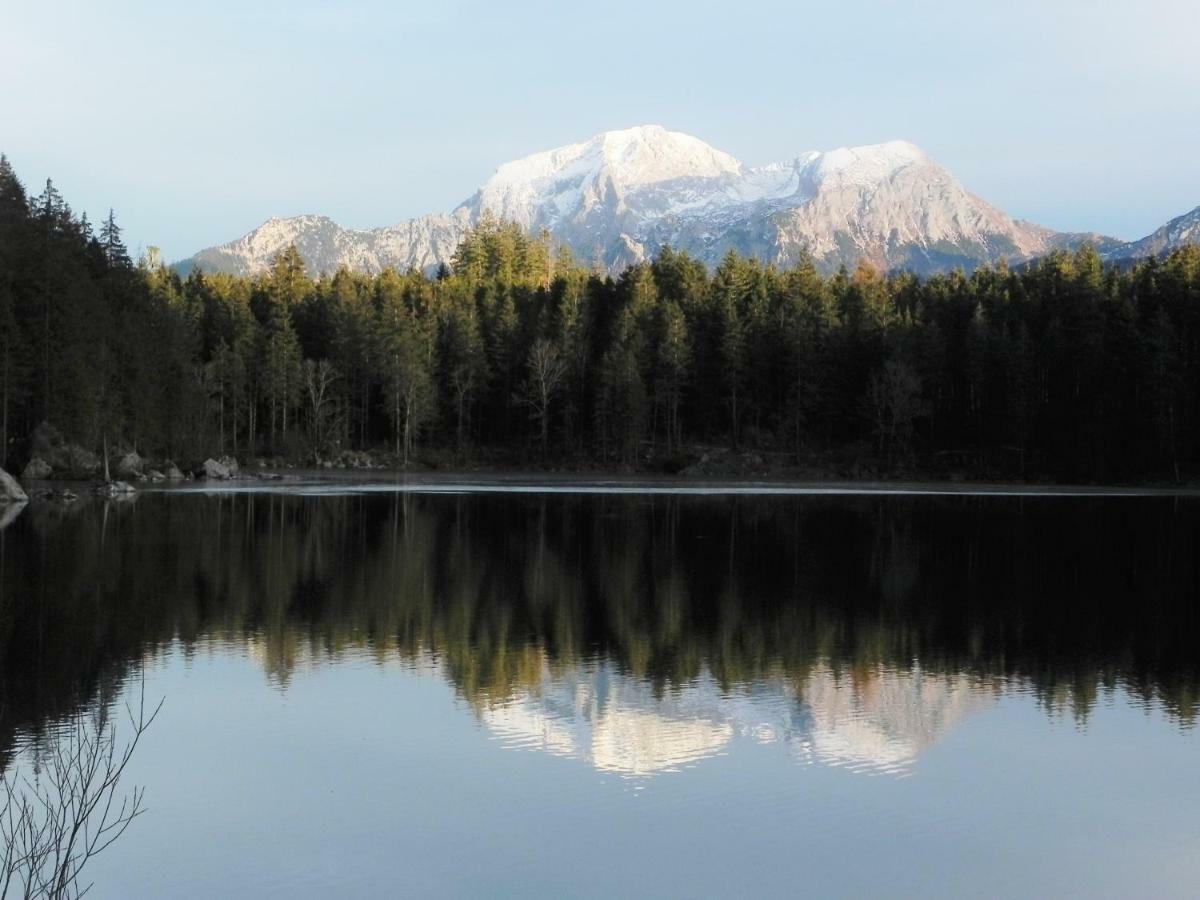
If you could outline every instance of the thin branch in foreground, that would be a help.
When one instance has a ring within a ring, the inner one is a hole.
[[[132,736],[123,746],[119,744],[116,725],[107,724],[101,710],[75,721],[64,733],[56,736],[42,766],[29,773],[16,766],[0,776],[0,898],[16,897],[78,898],[84,896],[92,886],[82,881],[83,870],[89,862],[112,845],[144,811],[145,787],[135,786],[125,794],[119,790],[121,779],[142,737],[161,711],[163,699],[147,714],[143,680],[136,707],[127,702],[125,708]]]

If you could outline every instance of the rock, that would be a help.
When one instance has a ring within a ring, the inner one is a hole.
[[[216,460],[209,458],[203,464],[197,475],[212,480],[228,480],[231,476],[229,469],[224,465]]]
[[[33,456],[30,460],[22,472],[22,479],[26,481],[33,480],[44,480],[50,478],[53,471],[51,466],[44,460],[37,456]]]
[[[239,465],[237,461],[234,457],[226,455],[222,457],[218,460],[219,464],[225,468],[228,473],[227,477],[232,478],[237,476],[239,472]]]
[[[0,530],[7,528],[20,514],[28,504],[25,502],[18,501],[4,504],[0,509]]]
[[[135,451],[131,451],[123,456],[117,463],[116,470],[118,474],[127,478],[135,478],[143,474],[144,466],[144,461]]]
[[[185,479],[185,475],[173,461],[168,461],[166,465],[164,474],[166,479],[172,481],[179,481]]]
[[[29,499],[27,494],[18,481],[6,471],[0,468],[0,503],[25,502]]]
[[[165,480],[167,476],[160,471],[155,469],[149,469],[143,477],[147,478],[152,482],[161,482]]]
[[[114,498],[134,494],[136,491],[134,487],[125,481],[116,481],[102,482],[94,487],[93,493],[99,496]]]

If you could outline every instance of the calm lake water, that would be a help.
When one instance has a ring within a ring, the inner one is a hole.
[[[485,895],[490,896],[1198,896],[1200,886],[1200,498],[1162,496],[951,496],[574,491],[560,482],[554,492],[335,485],[144,493],[131,502],[27,506],[0,533],[0,767],[28,762],[70,718],[137,693],[166,702],[128,770],[126,782],[145,786],[148,812],[87,871],[96,897]]]

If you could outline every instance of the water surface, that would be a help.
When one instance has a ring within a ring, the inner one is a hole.
[[[679,491],[661,483],[550,485],[427,481],[405,486],[311,483],[142,494],[127,504],[30,505],[0,532],[0,765],[29,761],[71,717],[118,704],[145,679],[146,696],[167,700],[128,773],[147,789],[148,813],[90,869],[96,897],[318,895],[747,895],[1193,896],[1200,879],[1200,614],[1200,499],[1172,495],[843,493],[754,488]]]

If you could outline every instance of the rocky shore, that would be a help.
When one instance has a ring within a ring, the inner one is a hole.
[[[449,448],[426,447],[404,464],[391,449],[325,451],[294,457],[217,454],[179,462],[165,458],[146,458],[129,446],[110,447],[107,461],[90,449],[68,442],[52,427],[43,423],[31,436],[29,458],[17,479],[0,480],[0,502],[21,502],[28,499],[70,502],[79,496],[69,482],[88,482],[88,493],[116,499],[132,496],[141,485],[205,480],[222,482],[238,479],[276,479],[285,471],[438,472],[485,473],[538,472],[587,475],[663,475],[700,479],[732,479],[753,478],[784,481],[896,481],[1051,484],[1055,479],[987,469],[963,459],[949,457],[887,465],[866,445],[835,453],[812,452],[805,454],[761,448],[692,444],[666,451],[646,445],[636,458],[602,461],[582,452],[544,458],[535,454],[480,448],[464,454]],[[1194,482],[1182,484],[1140,483],[1140,486],[1196,487]]]

